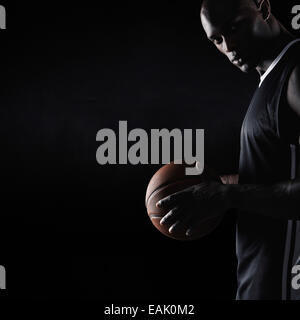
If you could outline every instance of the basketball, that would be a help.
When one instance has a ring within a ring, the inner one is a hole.
[[[186,236],[185,229],[181,230],[177,230],[177,232],[170,234],[166,226],[160,225],[160,221],[169,210],[156,207],[157,202],[171,194],[202,182],[214,180],[222,183],[222,182],[218,174],[212,169],[206,166],[205,165],[202,174],[198,175],[186,175],[185,169],[188,167],[192,167],[195,165],[179,164],[172,163],[163,166],[154,174],[149,183],[147,189],[145,202],[148,215],[154,226],[163,234],[177,240],[194,240],[202,237],[210,233],[218,226],[222,219],[222,216],[215,217],[205,221],[195,230],[194,235]]]

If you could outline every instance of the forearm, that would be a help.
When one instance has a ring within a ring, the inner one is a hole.
[[[246,214],[256,213],[280,219],[291,219],[300,220],[300,179],[296,180],[291,180],[270,185],[256,184],[232,185],[228,186],[229,190],[229,194],[233,208],[239,209]]]

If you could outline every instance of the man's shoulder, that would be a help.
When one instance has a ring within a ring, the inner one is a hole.
[[[287,89],[287,100],[288,104],[296,114],[300,117],[300,60],[299,62],[293,69],[289,77]]]

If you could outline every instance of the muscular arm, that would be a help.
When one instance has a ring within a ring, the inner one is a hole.
[[[252,214],[249,212],[252,212],[265,215],[270,217],[282,219],[291,219],[300,220],[300,179],[282,182],[272,185],[256,185],[252,184],[248,185],[231,185],[229,191],[228,190],[231,199],[232,207],[243,210],[245,210],[245,214]]]
[[[230,186],[233,206],[239,209],[243,209],[262,214],[275,218],[292,219],[300,220],[300,178],[295,180],[282,182],[272,185],[244,185]],[[291,74],[287,88],[287,101],[292,110],[298,115],[300,121],[300,66],[297,66]]]
[[[290,76],[287,89],[287,101],[292,110],[298,115],[298,116],[300,120],[300,65],[296,67],[295,67]]]
[[[157,206],[170,210],[159,223],[170,227],[169,231],[172,232],[177,228],[185,228],[188,224],[187,234],[191,235],[196,229],[197,224],[202,222],[214,216],[222,214],[230,209],[235,208],[239,209],[244,215],[259,214],[278,219],[291,220],[300,220],[300,179],[284,181],[274,184],[238,184],[239,175],[236,174],[232,175],[224,175],[220,176],[222,183],[214,181],[206,182],[188,188],[168,196],[157,203]],[[297,67],[292,73],[289,80],[286,94],[288,103],[290,107],[300,119],[300,67]]]

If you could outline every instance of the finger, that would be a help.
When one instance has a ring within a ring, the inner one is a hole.
[[[233,175],[231,175],[231,184],[238,184],[239,175],[237,174]]]
[[[223,184],[228,184],[228,176],[224,175],[225,176],[220,176],[220,178]]]
[[[186,236],[190,236],[194,235],[197,230],[203,224],[204,224],[213,218],[214,218],[218,215],[211,216],[213,215],[207,214],[206,215],[202,215],[198,216],[197,217],[193,216],[191,218],[187,223],[188,227],[186,232]]]
[[[182,190],[182,191],[177,192],[170,195],[160,200],[156,203],[156,206],[159,208],[165,208],[173,206],[176,204],[176,205],[185,200],[188,198],[188,193],[186,190]]]
[[[182,223],[180,220],[176,221],[169,229],[170,230],[168,230],[170,234],[174,233],[181,227]]]
[[[188,227],[189,226],[188,221],[190,220],[191,212],[189,211],[185,211],[185,214],[180,216],[180,217],[169,229],[169,233],[176,233],[178,231],[186,230]]]
[[[168,227],[172,225],[178,218],[180,216],[181,210],[178,206],[171,210],[160,220],[160,224]]]

